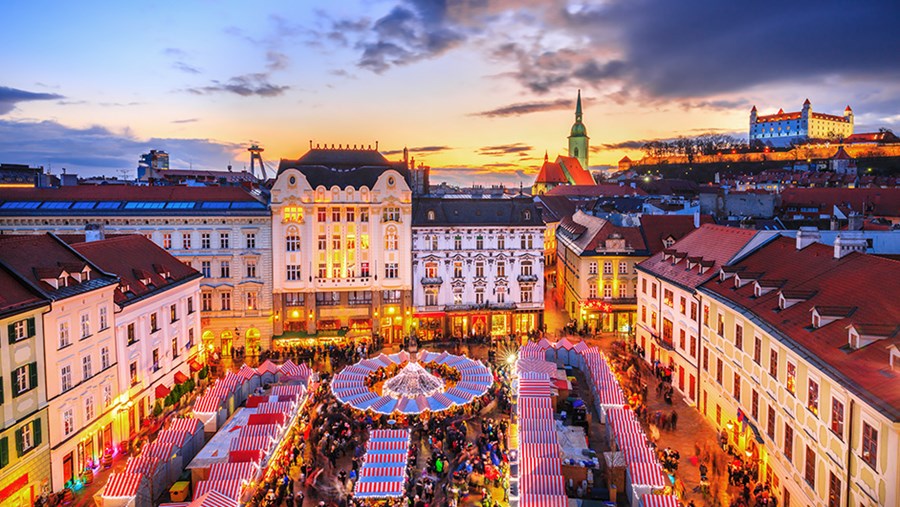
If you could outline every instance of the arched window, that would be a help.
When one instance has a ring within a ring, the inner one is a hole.
[[[285,237],[286,251],[293,252],[300,251],[300,236],[298,228],[293,226],[288,228],[287,233]]]
[[[574,150],[574,157],[578,157],[579,156],[579,152],[578,147],[575,147]]]
[[[394,251],[398,249],[398,236],[395,228],[392,227],[387,229],[385,237],[385,250],[390,251]]]
[[[435,221],[435,214],[434,210],[428,210],[426,214],[427,221]]]
[[[530,221],[531,219],[531,214],[530,210],[527,210],[523,211],[523,220],[526,221]]]

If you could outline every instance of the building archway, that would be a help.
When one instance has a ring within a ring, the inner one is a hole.
[[[245,336],[245,350],[247,355],[251,355],[253,356],[258,355],[258,350],[260,338],[260,331],[255,328],[251,328],[246,331]]]
[[[231,354],[233,344],[234,332],[226,330],[221,333],[221,341],[222,355],[227,356]]]
[[[215,347],[215,334],[211,331],[208,330],[203,332],[201,338],[202,342],[202,346],[204,350],[208,352],[212,351]]]

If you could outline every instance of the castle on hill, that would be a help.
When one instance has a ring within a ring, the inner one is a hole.
[[[757,109],[755,105],[751,108],[750,115],[749,139],[752,145],[756,140],[770,147],[787,147],[794,143],[801,143],[814,139],[845,139],[853,134],[854,116],[849,104],[845,109],[842,116],[813,112],[808,98],[803,104],[801,111],[785,113],[783,109],[772,115],[758,115]]]

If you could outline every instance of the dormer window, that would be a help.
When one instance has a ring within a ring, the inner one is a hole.
[[[63,287],[67,287],[68,285],[67,283],[68,277],[64,274],[57,278],[57,288]]]
[[[426,217],[427,221],[435,221],[435,214],[434,210],[428,210],[426,214]]]
[[[759,284],[755,282],[754,287],[754,296],[756,297],[760,297],[762,294],[761,288]]]
[[[786,309],[789,305],[788,306],[787,301],[783,294],[779,294],[778,309],[782,310]]]
[[[814,329],[818,329],[820,327],[821,323],[821,318],[814,310],[812,317],[812,326]]]

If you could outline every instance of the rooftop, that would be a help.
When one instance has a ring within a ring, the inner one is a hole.
[[[414,206],[412,224],[419,227],[462,226],[530,226],[534,227],[543,225],[538,209],[530,196],[519,196],[512,198],[493,198],[487,197],[467,199],[419,198]]]
[[[860,325],[867,329],[880,329],[900,324],[900,308],[892,291],[872,289],[876,287],[900,287],[900,262],[860,253],[850,253],[839,259],[834,258],[832,247],[817,242],[797,251],[795,239],[778,237],[734,265],[747,271],[763,273],[765,279],[785,280],[781,290],[774,290],[756,297],[752,283],[736,289],[732,280],[719,281],[718,277],[703,284],[699,290],[753,315],[757,323],[781,339],[786,346],[859,396],[893,421],[900,421],[900,372],[890,370],[887,345],[897,337],[878,341],[854,350],[848,347],[849,338],[848,325]],[[829,313],[843,313],[845,317],[816,328],[811,327],[811,311],[816,308],[827,308]],[[778,300],[781,293],[798,302],[779,311]],[[855,307],[852,313],[846,305],[852,301]]]
[[[599,184],[589,184],[587,185],[569,185],[556,187],[547,192],[547,195],[556,196],[595,197],[616,197],[636,195],[644,196],[648,194],[640,188],[635,188],[625,185]]]
[[[900,216],[900,188],[785,188],[782,192],[782,207],[786,208],[790,206],[816,206],[826,212],[831,212],[834,206],[846,206],[856,211],[882,216]]]
[[[310,185],[314,188],[321,186],[328,188],[335,186],[342,188],[349,186],[357,188],[364,186],[372,188],[379,177],[386,171],[392,169],[398,171],[409,184],[409,171],[404,162],[389,162],[378,150],[341,148],[335,149],[313,148],[297,160],[282,159],[279,164],[278,175],[289,169],[297,169],[305,176]]]

